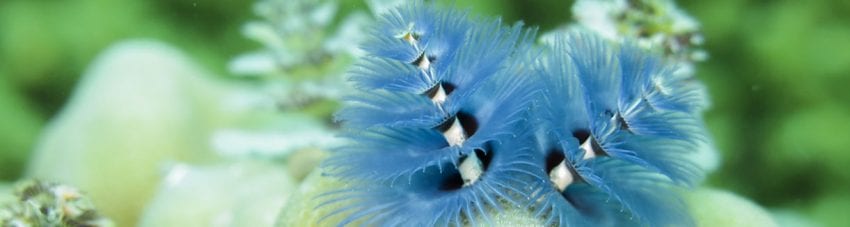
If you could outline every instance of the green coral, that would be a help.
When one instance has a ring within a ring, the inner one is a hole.
[[[89,199],[77,189],[69,186],[59,184],[40,181],[24,181],[16,187],[14,194],[17,201],[6,205],[0,208],[0,226],[114,226],[110,220],[103,217],[98,213],[90,199]]]
[[[332,215],[333,212],[346,204],[342,203],[335,203],[331,205],[322,205],[323,201],[322,195],[335,190],[345,188],[345,183],[333,177],[322,175],[320,169],[316,169],[308,175],[299,188],[292,196],[288,204],[283,210],[278,220],[278,226],[323,226],[338,223],[347,216],[341,213]],[[541,220],[527,210],[510,207],[504,207],[503,211],[498,212],[494,210],[489,214],[491,223],[479,219],[478,223],[496,226],[542,226]],[[352,225],[357,225],[360,223],[352,223]]]
[[[209,133],[209,125],[217,111],[211,111],[220,92],[208,81],[203,78],[206,74],[179,51],[160,43],[148,41],[132,41],[116,45],[103,53],[87,72],[67,105],[45,130],[33,155],[30,159],[28,177],[72,184],[92,195],[92,201],[120,226],[134,225],[141,210],[153,194],[160,177],[158,171],[167,161],[204,161],[213,159],[205,136]]]
[[[148,204],[138,226],[272,226],[279,211],[286,204],[290,194],[295,190],[295,184],[283,167],[266,161],[241,160],[236,162],[204,166],[180,164],[173,167],[162,182],[155,196]]]
[[[702,188],[691,192],[685,193],[687,202],[690,210],[698,226],[702,226],[709,227],[713,226],[736,227],[745,227],[752,226],[773,227],[777,226],[770,214],[765,210],[753,202],[728,191],[723,191],[712,189]]]
[[[325,219],[324,217],[330,215],[335,209],[345,205],[340,203],[329,206],[320,206],[321,202],[317,197],[332,190],[344,188],[345,184],[338,180],[328,176],[323,176],[318,169],[311,172],[292,195],[289,201],[278,218],[277,225],[286,227],[291,226],[306,226],[327,225],[340,222],[344,215],[335,215]]]
[[[770,213],[754,203],[731,192],[707,188],[699,188],[692,191],[683,192],[691,213],[698,226],[716,226],[735,227],[758,226],[769,227],[777,225]],[[320,170],[315,170],[307,177],[298,189],[292,196],[288,204],[283,210],[278,220],[278,226],[305,226],[326,225],[339,222],[347,215],[341,214],[332,214],[332,212],[346,205],[338,203],[331,205],[322,205],[323,201],[322,196],[337,189],[345,188],[344,183],[332,177],[322,175]],[[495,226],[543,226],[540,220],[527,210],[508,207],[499,212],[491,211],[491,223]],[[488,223],[483,220],[477,223]]]

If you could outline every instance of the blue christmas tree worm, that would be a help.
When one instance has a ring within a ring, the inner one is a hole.
[[[659,57],[647,54],[629,44],[618,46],[609,44],[596,36],[580,33],[559,36],[537,64],[536,71],[544,91],[535,110],[542,132],[538,134],[538,149],[541,153],[539,163],[546,163],[542,177],[548,177],[552,183],[542,189],[546,195],[542,195],[542,204],[536,207],[538,215],[548,217],[547,223],[565,225],[620,225],[633,222],[658,226],[691,224],[682,203],[670,190],[675,184],[692,185],[701,180],[705,173],[686,157],[695,151],[697,143],[706,137],[697,109],[692,106],[699,93],[680,88],[687,82],[674,77],[670,68],[663,65]]]
[[[529,81],[527,58],[534,36],[519,25],[506,27],[498,20],[469,20],[464,12],[450,10],[440,10],[427,3],[417,2],[384,15],[372,34],[378,34],[362,46],[368,54],[352,73],[351,78],[358,91],[337,115],[347,130],[343,136],[353,142],[337,150],[335,156],[326,162],[328,173],[356,182],[351,188],[328,194],[329,203],[352,200],[352,204],[337,211],[350,215],[342,224],[362,218],[367,222],[385,225],[411,224],[418,225],[460,225],[476,220],[492,209],[499,209],[503,202],[530,196],[530,190],[522,185],[531,175],[533,152],[528,150],[529,139],[522,140],[514,139],[527,125],[522,122],[535,92]]]
[[[350,73],[350,80],[357,91],[346,98],[346,104],[337,114],[347,141],[325,163],[325,173],[348,182],[346,187],[319,196],[323,206],[334,205],[336,209],[325,217],[342,216],[341,224],[455,226],[489,223],[490,215],[507,207],[529,210],[545,223],[564,226],[613,226],[628,225],[673,226],[694,225],[684,206],[674,191],[676,187],[696,185],[703,177],[705,172],[688,158],[707,137],[700,115],[702,95],[689,79],[673,76],[673,69],[660,57],[647,53],[631,43],[617,45],[592,35],[578,33],[558,37],[553,45],[533,47],[535,29],[523,29],[521,25],[505,26],[497,19],[469,19],[465,12],[441,9],[431,4],[418,1],[386,13],[369,34],[375,34],[362,47],[366,54]]]

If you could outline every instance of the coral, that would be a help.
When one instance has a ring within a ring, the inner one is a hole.
[[[138,214],[152,195],[160,178],[158,170],[170,161],[200,162],[214,159],[213,154],[207,149],[208,141],[202,139],[210,133],[208,129],[220,121],[220,96],[225,92],[216,81],[207,80],[208,73],[201,69],[182,52],[161,42],[146,40],[133,40],[117,44],[100,55],[83,78],[68,103],[45,130],[29,163],[27,177],[71,184],[90,194],[94,203],[119,226],[128,226],[137,224]]]
[[[147,205],[137,226],[273,226],[278,212],[287,202],[291,193],[295,191],[294,180],[289,177],[289,173],[280,166],[268,161],[240,160],[221,164],[211,165],[197,165],[179,164],[172,167],[160,185],[156,194]]]
[[[365,13],[359,12],[351,13],[344,17],[337,16],[340,2],[331,0],[260,0],[255,5],[255,13],[263,19],[245,24],[243,31],[245,36],[262,44],[263,48],[240,56],[234,59],[229,66],[230,70],[237,75],[251,77],[263,82],[256,88],[262,96],[256,98],[279,109],[287,110],[300,109],[320,103],[324,100],[337,100],[342,92],[342,73],[350,63],[353,55],[359,54],[357,48],[349,43],[361,41],[363,35],[359,31],[370,19]]]
[[[679,69],[682,74],[690,76],[695,72],[693,63],[703,61],[707,58],[707,53],[700,48],[704,41],[699,29],[699,23],[686,13],[677,7],[674,1],[670,0],[579,0],[574,5],[572,10],[577,22],[577,27],[592,31],[611,41],[620,41],[625,38],[633,40],[640,46],[645,49],[659,52],[669,59],[681,65]]]
[[[769,212],[749,200],[731,192],[708,188],[702,188],[691,192],[683,193],[687,199],[697,226],[760,226],[771,227],[778,226]],[[813,225],[796,224],[792,226],[811,226]]]
[[[336,108],[340,96],[345,90],[343,74],[359,51],[353,43],[360,42],[362,35],[359,31],[371,18],[360,10],[344,14],[338,8],[344,4],[334,0],[260,0],[255,3],[254,10],[260,19],[246,23],[242,30],[246,37],[263,45],[261,49],[235,57],[229,66],[230,71],[239,76],[241,90],[230,98],[234,109],[243,112],[246,117],[241,121],[216,131],[213,139],[217,150],[229,156],[255,157],[260,156],[276,159],[286,159],[292,153],[305,150],[324,149],[333,142],[333,126],[329,125],[331,114]]]
[[[75,188],[65,185],[54,183],[33,180],[19,183],[16,187],[15,191],[16,201],[12,203],[3,205],[0,209],[0,225],[5,226],[89,226],[93,227],[106,226],[115,226],[112,222],[98,213],[93,204],[88,197]]]

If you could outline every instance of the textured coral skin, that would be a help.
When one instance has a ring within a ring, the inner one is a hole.
[[[537,47],[533,45],[535,30],[524,30],[521,25],[505,26],[498,20],[469,19],[465,12],[439,9],[431,4],[417,1],[385,14],[371,32],[374,36],[361,47],[367,54],[350,73],[350,79],[357,91],[346,99],[346,105],[336,114],[348,143],[337,149],[324,166],[325,173],[348,182],[346,187],[318,196],[324,206],[332,204],[342,207],[327,216],[344,216],[340,225],[352,223],[386,226],[454,226],[488,224],[492,214],[507,208],[529,210],[547,224],[565,226],[620,226],[624,225],[685,226],[693,224],[679,197],[670,189],[697,184],[705,172],[688,158],[707,137],[699,112],[704,108],[697,103],[704,98],[698,83],[672,76],[672,70],[661,58],[645,53],[632,44],[614,45],[594,36],[578,33],[559,36],[553,44]],[[562,162],[570,171],[571,179],[563,190],[559,189],[550,175],[554,165]],[[459,166],[477,162],[481,174],[472,174]]]

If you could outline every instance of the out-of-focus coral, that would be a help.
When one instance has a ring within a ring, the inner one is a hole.
[[[341,92],[342,73],[352,60],[352,56],[358,52],[355,44],[362,36],[362,26],[371,19],[365,13],[353,13],[343,18],[337,16],[339,2],[331,0],[317,1],[293,0],[263,0],[256,3],[254,10],[263,20],[248,22],[243,29],[245,36],[262,44],[262,49],[237,57],[230,65],[230,70],[237,75],[259,77],[261,90],[275,107],[282,109],[301,109],[324,100],[336,100]]]
[[[243,35],[261,44],[261,49],[235,57],[229,66],[230,71],[246,81],[241,91],[228,98],[234,109],[249,113],[243,122],[218,129],[212,139],[216,150],[226,156],[247,156],[286,159],[293,153],[327,149],[337,144],[332,135],[334,127],[331,123],[330,115],[336,108],[341,95],[347,91],[343,83],[345,71],[353,61],[354,57],[362,54],[357,44],[363,39],[366,25],[374,19],[361,9],[344,14],[340,12],[340,2],[336,0],[261,0],[254,4],[254,12],[260,19],[249,22],[243,27]],[[371,0],[366,2],[372,12],[381,12],[402,2],[398,0]],[[309,170],[292,172],[301,177],[314,167],[304,165],[311,162],[302,162],[298,165]]]
[[[16,201],[9,204],[0,204],[0,226],[13,226],[17,227],[30,226],[86,226],[97,227],[114,225],[110,220],[100,215],[89,198],[77,189],[70,186],[35,180],[22,182],[17,185],[14,193]]]
[[[266,112],[262,111],[256,112],[246,111],[241,119],[215,129],[212,135],[209,139],[213,149],[221,156],[235,158],[253,157],[264,159],[285,159],[293,153],[305,150],[313,150],[333,145],[336,142],[330,127],[324,122],[309,114],[298,112]]]
[[[697,226],[717,226],[738,227],[755,226],[772,227],[777,226],[770,214],[765,210],[749,200],[741,197],[731,192],[705,188],[701,188],[690,192],[685,193],[691,212],[696,222]]]
[[[313,1],[299,0],[261,0],[255,4],[254,11],[261,19],[246,24],[243,29],[243,35],[262,44],[260,49],[237,57],[229,64],[230,71],[244,79],[242,92],[237,93],[229,98],[232,108],[249,113],[244,121],[218,129],[212,139],[217,151],[229,156],[249,156],[284,159],[294,151],[324,149],[334,144],[330,122],[330,114],[336,107],[336,103],[344,89],[342,75],[358,51],[355,44],[362,36],[362,26],[371,19],[367,14],[357,11],[344,16],[339,15],[339,2],[334,0]]]
[[[242,160],[230,163],[218,164],[210,166],[199,166],[183,164],[178,164],[172,167],[159,187],[158,191],[143,213],[139,226],[253,226],[260,227],[273,225],[278,214],[289,198],[291,193],[295,191],[295,184],[283,166],[264,161]]]
[[[286,167],[291,176],[298,182],[302,182],[310,173],[318,171],[316,167],[320,165],[320,164],[328,155],[326,151],[318,149],[305,149],[294,152],[288,158],[286,162]]]
[[[321,174],[321,171],[314,171],[308,176],[293,194],[285,209],[283,209],[277,220],[277,226],[323,226],[332,225],[343,220],[344,216],[330,214],[347,204],[339,204],[323,205],[321,200],[314,199],[325,194],[330,193],[346,186],[346,183],[336,178]],[[542,220],[535,217],[530,211],[514,207],[506,206],[504,210],[498,215],[494,213],[491,214],[490,220],[476,220],[477,223],[487,223],[487,221],[495,226],[542,226]],[[363,221],[357,221],[351,224],[361,224]]]
[[[71,184],[90,194],[93,203],[120,226],[130,226],[136,224],[136,218],[152,194],[160,178],[159,171],[167,161],[202,161],[214,159],[209,147],[208,137],[212,122],[220,121],[219,98],[224,92],[220,86],[206,79],[208,75],[179,51],[161,43],[150,41],[129,41],[118,44],[104,52],[92,65],[78,86],[67,105],[45,130],[31,159],[27,173],[29,177]]]
[[[734,227],[763,226],[768,227],[777,226],[772,217],[768,212],[753,202],[728,191],[706,188],[701,188],[683,193],[685,201],[689,207],[697,226],[723,226]],[[278,226],[315,226],[330,225],[341,221],[344,217],[340,215],[331,216],[331,212],[347,205],[343,204],[322,205],[321,200],[313,199],[324,194],[330,193],[347,184],[333,177],[322,175],[320,171],[313,171],[303,182],[293,194],[277,220]],[[537,218],[527,210],[514,207],[507,207],[502,211],[489,210],[490,222],[494,226],[544,226],[541,219]],[[476,220],[477,223],[487,223],[488,220]],[[354,226],[361,222],[354,222]]]
[[[663,53],[669,59],[680,65],[677,75],[690,76],[694,75],[694,63],[705,60],[709,55],[701,48],[704,39],[699,29],[699,23],[685,12],[678,8],[672,0],[578,0],[573,6],[572,11],[577,23],[559,30],[572,28],[592,31],[609,40],[620,42],[626,38],[635,40],[639,45],[645,49]]]
[[[304,226],[331,225],[338,222],[342,219],[338,216],[324,219],[330,215],[334,210],[343,205],[327,206],[320,206],[321,201],[316,199],[317,196],[343,187],[347,184],[332,177],[321,174],[321,171],[312,171],[302,182],[292,194],[286,205],[281,211],[276,222],[277,226]]]

